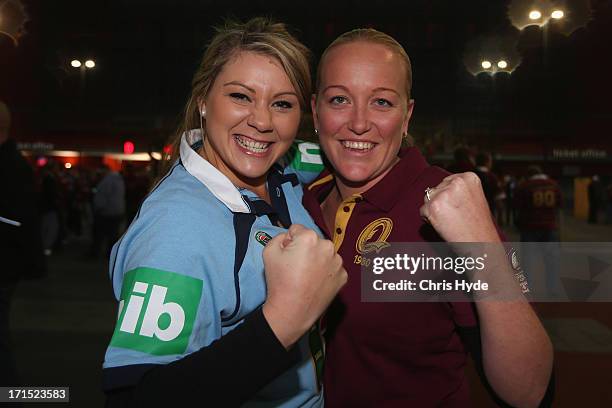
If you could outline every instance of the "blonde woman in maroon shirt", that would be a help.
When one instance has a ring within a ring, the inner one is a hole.
[[[303,201],[320,227],[332,238],[349,274],[348,284],[342,289],[327,315],[327,359],[325,373],[326,402],[329,407],[380,406],[471,406],[464,372],[468,350],[472,353],[487,383],[500,403],[515,406],[538,406],[549,395],[553,356],[551,343],[535,313],[522,295],[513,301],[464,303],[390,303],[361,301],[361,264],[367,255],[366,244],[375,245],[391,242],[426,242],[431,241],[500,243],[500,237],[492,219],[477,176],[473,173],[450,174],[428,164],[415,147],[401,148],[414,106],[411,97],[411,64],[403,48],[391,37],[372,29],[359,29],[340,36],[323,53],[318,70],[316,94],[311,99],[315,128],[331,168],[311,184]],[[509,286],[517,285],[511,270],[496,270],[499,284]]]

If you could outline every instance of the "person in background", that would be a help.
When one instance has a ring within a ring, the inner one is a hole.
[[[135,217],[142,201],[146,196],[150,188],[150,182],[147,171],[146,169],[136,167],[127,162],[122,172],[125,181],[126,191],[126,222],[129,224]]]
[[[93,210],[94,216],[93,237],[90,252],[91,257],[97,257],[101,248],[105,248],[104,256],[109,256],[112,245],[119,239],[121,224],[125,215],[125,186],[123,178],[120,173],[105,167],[103,170],[103,176],[101,180],[97,185],[93,200]]]
[[[606,194],[606,223],[608,224],[612,224],[612,182],[610,182],[607,186],[605,194]]]
[[[39,207],[42,219],[41,223],[43,246],[45,255],[50,256],[57,247],[57,243],[60,238],[61,223],[60,208],[60,188],[56,168],[56,162],[50,159],[41,171],[41,192],[39,200]]]
[[[478,242],[502,245],[477,176],[471,172],[452,175],[427,163],[415,147],[400,148],[405,137],[414,105],[410,97],[412,81],[411,63],[403,47],[389,36],[374,29],[357,29],[341,35],[324,52],[319,62],[316,92],[312,100],[313,118],[322,148],[330,166],[306,189],[303,202],[319,226],[332,240],[348,271],[349,279],[326,314],[327,361],[325,369],[326,406],[337,407],[471,406],[465,370],[468,349],[472,354],[478,368],[498,398],[513,406],[535,406],[550,398],[553,351],[549,338],[533,310],[521,293],[511,301],[459,302],[362,302],[362,262],[376,256],[375,250],[399,242]],[[517,291],[519,286],[505,260],[501,260],[498,268],[486,270],[487,277],[496,279],[495,286]]]
[[[504,214],[504,225],[510,226],[516,223],[516,218],[514,204],[514,198],[516,186],[517,182],[514,176],[510,174],[506,174],[503,178],[503,189],[505,193]]]
[[[15,141],[9,137],[10,113],[6,105],[0,101],[0,260],[1,264],[0,281],[0,386],[16,386],[20,385],[16,366],[10,344],[11,340],[9,319],[12,299],[15,288],[21,278],[39,278],[46,274],[46,262],[43,252],[40,221],[38,212],[36,192],[32,169],[17,149]]]
[[[558,298],[561,294],[558,273],[560,266],[559,249],[557,244],[560,240],[560,226],[559,222],[562,199],[561,191],[557,182],[544,174],[538,165],[530,165],[527,170],[527,179],[518,185],[515,196],[515,206],[517,213],[521,241],[529,243],[537,242],[544,243],[552,243],[537,246],[526,244],[522,253],[524,269],[528,275],[543,269],[538,267],[539,260],[544,263],[547,289],[550,296]]]
[[[599,175],[592,175],[592,180],[588,187],[588,195],[589,209],[588,222],[594,224],[598,223],[599,214],[602,204],[604,197],[604,190],[603,185],[600,180]]]
[[[490,154],[486,152],[479,152],[476,156],[476,168],[473,170],[479,178],[488,204],[491,212],[495,219],[499,219],[501,215],[502,202],[505,198],[505,192],[501,189],[499,179],[492,171],[492,158]]]
[[[82,234],[82,217],[80,204],[81,202],[79,187],[80,169],[75,167],[65,171],[64,176],[66,183],[65,190],[66,198],[65,202],[66,206],[65,210],[66,222],[65,221],[67,231],[69,236],[80,237]]]
[[[470,171],[474,171],[475,166],[473,154],[471,150],[466,146],[458,146],[454,151],[453,155],[454,161],[448,166],[447,170],[451,173],[461,173]]]

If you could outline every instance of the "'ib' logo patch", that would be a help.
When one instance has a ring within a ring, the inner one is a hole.
[[[154,355],[180,354],[185,351],[192,331],[202,291],[202,281],[191,277],[178,274],[149,268],[137,268],[127,273],[124,278],[119,307],[119,315],[117,323],[111,342],[111,346],[131,349]]]

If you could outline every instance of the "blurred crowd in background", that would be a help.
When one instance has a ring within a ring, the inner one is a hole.
[[[34,172],[41,220],[41,230],[45,254],[50,255],[56,251],[60,251],[68,239],[90,240],[89,252],[85,255],[93,258],[108,255],[110,248],[136,214],[140,203],[146,195],[156,175],[149,166],[124,162],[120,171],[115,171],[105,166],[94,168],[73,167],[69,169],[50,159],[44,166],[36,168]],[[496,222],[501,226],[518,227],[520,222],[519,209],[521,202],[517,192],[532,178],[547,177],[540,167],[533,165],[527,166],[522,174],[510,174],[498,171],[489,153],[475,151],[471,148],[460,147],[455,150],[454,161],[443,167],[452,173],[470,171],[475,172],[481,180],[484,192]],[[588,190],[588,223],[612,223],[612,180],[604,180],[598,175],[592,175]],[[563,200],[555,200],[554,209],[563,209]]]
[[[151,185],[152,177],[146,168],[135,168],[128,163],[118,172],[106,166],[92,169],[79,167],[67,169],[50,159],[43,167],[37,168],[34,174],[38,193],[44,251],[46,255],[50,255],[55,251],[59,251],[68,239],[85,239],[91,242],[89,252],[85,255],[93,258],[108,255],[110,246],[118,239],[120,234],[135,215],[142,200],[146,195]]]

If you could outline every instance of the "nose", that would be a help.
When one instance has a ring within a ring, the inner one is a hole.
[[[270,110],[262,104],[263,105],[255,105],[252,110],[249,116],[247,121],[248,125],[257,129],[261,133],[272,132],[272,119]]]
[[[370,130],[370,123],[368,119],[367,107],[362,105],[356,105],[351,113],[351,117],[347,127],[353,132],[358,135],[362,135]]]

